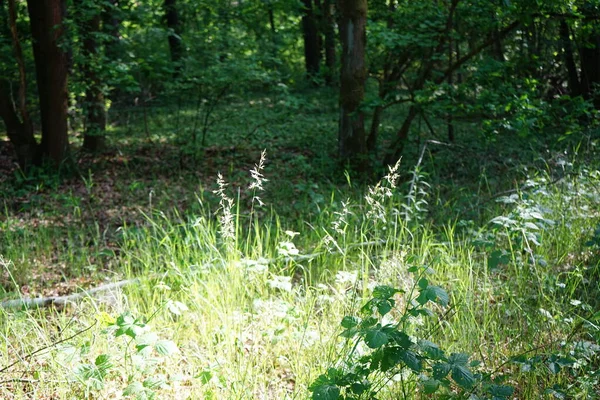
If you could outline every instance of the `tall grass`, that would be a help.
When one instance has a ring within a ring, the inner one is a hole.
[[[437,272],[432,279],[451,293],[450,309],[437,308],[435,318],[418,322],[432,332],[432,340],[451,351],[463,351],[482,361],[482,371],[508,375],[508,382],[516,387],[515,398],[541,399],[550,388],[575,391],[579,376],[574,369],[550,372],[546,366],[530,371],[509,362],[514,355],[541,356],[569,351],[565,340],[591,340],[581,324],[598,305],[598,249],[584,247],[600,219],[600,172],[575,169],[558,181],[543,173],[530,179],[528,187],[498,199],[483,225],[460,220],[439,227],[428,223],[428,211],[441,200],[433,198],[425,177],[416,170],[408,188],[398,188],[396,167],[363,197],[336,202],[334,195],[311,226],[283,226],[272,205],[263,205],[259,192],[264,188],[264,155],[253,171],[254,184],[247,188],[231,188],[220,175],[217,190],[220,206],[211,210],[200,193],[195,214],[182,214],[177,210],[155,210],[145,216],[146,223],[137,228],[122,227],[117,271],[120,279],[139,278],[139,283],[103,297],[92,297],[64,309],[0,310],[0,352],[5,365],[20,359],[19,363],[1,372],[0,394],[1,398],[117,398],[131,383],[159,376],[161,384],[142,394],[162,398],[255,399],[307,398],[309,385],[330,366],[338,365],[343,342],[338,325],[343,316],[355,313],[378,283],[408,289],[413,283],[408,267],[427,265]],[[57,239],[50,234],[13,229],[6,223],[1,262],[5,275],[14,276],[30,269],[30,255],[48,253]],[[149,325],[159,337],[171,339],[180,350],[163,357],[137,354],[135,349],[105,329],[127,313]],[[109,355],[113,365],[104,376],[77,373],[84,365],[93,364],[99,354]],[[384,400],[405,397],[393,381],[379,395]],[[252,203],[248,210],[242,208],[239,193],[249,189]],[[408,398],[426,398],[418,385]],[[86,254],[70,260],[75,265],[85,265]],[[47,348],[31,357],[26,356],[40,348]],[[73,339],[54,345],[61,340],[75,334]]]

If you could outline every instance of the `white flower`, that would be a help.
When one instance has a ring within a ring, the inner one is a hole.
[[[282,290],[287,292],[291,292],[292,290],[292,286],[291,277],[283,276],[275,276],[270,280],[266,282],[273,288]]]

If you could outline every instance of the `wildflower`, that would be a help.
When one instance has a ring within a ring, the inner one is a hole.
[[[266,282],[273,288],[278,289],[279,289],[283,291],[290,292],[292,291],[292,288],[291,277],[283,276],[275,276],[270,280]]]

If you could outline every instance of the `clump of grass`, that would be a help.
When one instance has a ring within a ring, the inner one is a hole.
[[[453,354],[464,350],[480,360],[483,373],[503,374],[519,398],[541,398],[547,388],[576,392],[572,385],[583,375],[566,364],[554,374],[546,374],[550,364],[574,349],[561,341],[592,341],[592,330],[581,330],[583,318],[594,323],[586,308],[597,288],[586,285],[587,297],[580,290],[584,281],[581,272],[591,262],[581,244],[598,222],[598,175],[583,173],[570,175],[558,185],[546,185],[541,177],[533,179],[538,188],[517,193],[514,202],[498,203],[494,209],[496,219],[480,227],[466,220],[435,227],[425,222],[427,208],[439,202],[419,203],[418,218],[408,222],[404,211],[416,205],[417,184],[426,189],[425,175],[420,175],[410,191],[404,193],[397,184],[398,166],[392,167],[384,181],[369,189],[364,197],[323,205],[318,226],[287,226],[273,213],[256,212],[262,205],[261,190],[269,191],[265,172],[266,153],[250,172],[254,182],[245,188],[251,205],[247,211],[227,193],[230,187],[219,173],[215,191],[220,207],[213,213],[199,192],[199,206],[189,215],[167,210],[148,213],[146,225],[122,228],[119,268],[123,278],[140,277],[140,284],[123,289],[111,303],[92,298],[64,310],[27,310],[20,312],[0,311],[0,352],[5,360],[23,360],[17,367],[2,371],[8,383],[0,388],[0,397],[17,396],[92,397],[94,392],[109,397],[127,393],[133,397],[155,394],[161,398],[295,398],[308,396],[308,388],[327,368],[338,364],[345,345],[339,326],[344,316],[355,315],[377,286],[385,285],[407,291],[419,282],[410,272],[416,267],[437,270],[436,281],[448,291],[448,302],[434,307],[437,318],[411,320],[415,335],[427,331],[426,338]],[[407,366],[400,366],[397,375],[379,389],[379,398],[419,398],[421,385],[408,392],[393,383],[405,375]],[[406,309],[414,299],[398,299],[394,305]],[[524,371],[536,362],[545,367],[531,372]],[[24,356],[46,345],[47,349],[28,358]],[[52,344],[75,334],[67,343]],[[515,365],[510,357],[524,355]],[[157,342],[174,351],[163,351]],[[572,206],[566,213],[564,203]],[[15,248],[6,253],[15,256]]]

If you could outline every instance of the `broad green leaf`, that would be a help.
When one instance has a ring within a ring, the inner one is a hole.
[[[373,296],[374,298],[383,299],[388,299],[392,297],[397,293],[403,292],[400,290],[389,286],[383,285],[374,288],[373,292]]]
[[[423,387],[425,395],[426,394],[432,394],[436,392],[439,389],[440,383],[438,380],[434,379],[429,379],[422,382]]]
[[[512,396],[514,392],[514,388],[510,386],[502,385],[491,385],[487,390],[490,395],[497,399],[507,399]]]
[[[411,369],[416,372],[420,372],[422,370],[422,366],[420,358],[413,352],[407,350],[403,350],[400,354],[402,361]]]
[[[345,316],[342,320],[341,325],[343,328],[348,329],[352,328],[357,326],[360,322],[359,318],[352,316]]]
[[[325,384],[316,387],[313,389],[312,400],[338,400],[340,396],[340,390],[337,386],[329,384]]]
[[[469,356],[468,354],[462,353],[452,353],[447,361],[451,364],[456,365],[466,366],[468,362]]]
[[[452,378],[459,386],[463,388],[468,389],[472,388],[476,381],[475,377],[467,367],[460,365],[456,364],[452,366]]]
[[[433,360],[442,360],[445,356],[444,351],[440,349],[437,345],[429,341],[425,340],[419,341],[419,346],[423,352],[427,355],[427,357]]]
[[[368,330],[365,335],[364,339],[367,346],[374,349],[382,346],[388,343],[389,337],[387,333],[383,329],[379,324],[377,327]]]
[[[441,379],[447,378],[446,377],[452,368],[453,367],[449,364],[444,362],[440,362],[433,365],[433,377],[438,380],[443,380]]]

